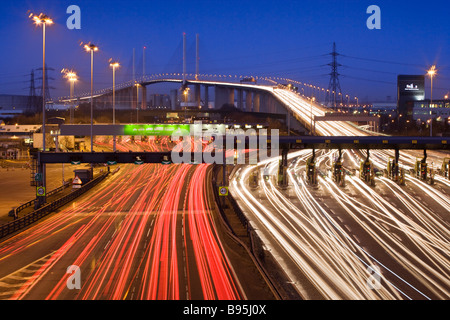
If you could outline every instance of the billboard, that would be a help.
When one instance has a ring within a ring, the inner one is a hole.
[[[136,125],[124,125],[124,135],[140,135],[163,136],[170,136],[174,133],[181,135],[189,135],[190,131],[190,124],[148,124]]]
[[[398,75],[398,89],[399,97],[410,97],[415,99],[413,100],[423,100],[425,96],[425,75]]]

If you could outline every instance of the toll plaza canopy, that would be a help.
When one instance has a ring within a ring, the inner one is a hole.
[[[397,150],[404,149],[427,150],[449,150],[448,139],[439,137],[372,137],[364,136],[346,137],[322,137],[300,136],[264,136],[264,140],[273,147],[275,140],[284,153],[291,149],[390,149]],[[172,163],[172,152],[119,152],[38,152],[38,157],[41,163],[142,163]],[[238,146],[240,141],[244,140],[246,144],[254,137],[248,136],[236,136],[234,139],[234,146]],[[228,149],[230,146],[226,144],[220,144]],[[223,150],[217,150],[216,153],[220,154]],[[192,155],[196,154],[198,152],[193,152]]]

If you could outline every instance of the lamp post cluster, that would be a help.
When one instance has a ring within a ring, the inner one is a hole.
[[[41,13],[38,15],[31,13],[29,16],[33,21],[36,26],[42,26],[43,57],[42,86],[42,142],[42,150],[46,152],[46,97],[45,93],[46,75],[46,27],[53,24],[53,20],[48,15]],[[94,53],[99,50],[98,46],[91,43],[83,45],[86,52],[90,53],[91,59],[91,124],[90,128],[91,142],[91,151],[93,151],[93,81]],[[70,84],[70,98],[71,102],[70,113],[70,123],[73,124],[74,116],[73,103],[74,85],[78,78],[77,74],[72,70],[63,69],[61,72]],[[120,66],[118,62],[113,62],[109,64],[113,70],[113,122],[115,125],[115,71]],[[38,158],[40,170],[42,174],[42,179],[41,184],[45,191],[46,184],[45,173],[46,170],[45,164],[41,164]],[[40,197],[41,201],[45,203],[45,197]],[[115,143],[115,136],[114,139],[114,152],[116,148]],[[91,163],[91,169],[93,169],[93,165]]]
[[[43,151],[46,151],[46,143],[45,138],[46,130],[45,126],[46,122],[45,114],[46,110],[45,83],[46,70],[45,69],[46,65],[45,61],[46,55],[45,56],[46,44],[46,25],[53,25],[53,20],[47,15],[42,13],[38,15],[32,13],[28,16],[34,21],[35,25],[43,27],[43,78],[42,82],[43,114],[42,124],[43,142]],[[90,53],[91,59],[91,152],[93,149],[93,79],[94,57],[94,53],[98,51],[99,47],[91,43],[83,45],[86,52]],[[61,72],[63,73],[65,78],[70,82],[70,99],[72,104],[70,110],[70,122],[72,125],[74,118],[73,101],[74,89],[74,85],[78,78],[77,74],[72,70],[63,69]],[[119,62],[111,62],[110,66],[113,70],[113,124],[115,124],[115,75],[116,69],[120,67]]]

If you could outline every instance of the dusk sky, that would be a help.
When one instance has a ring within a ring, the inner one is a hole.
[[[55,24],[47,29],[47,65],[55,70],[50,73],[53,98],[68,95],[69,87],[59,71],[64,68],[71,68],[78,72],[80,81],[75,88],[76,92],[89,90],[90,72],[90,56],[80,47],[80,42],[92,42],[101,48],[95,56],[95,90],[112,87],[112,73],[108,62],[110,58],[121,61],[122,67],[117,74],[117,82],[123,82],[132,79],[132,52],[136,48],[136,74],[142,74],[142,48],[146,46],[146,74],[173,72],[182,72],[182,33],[186,32],[188,52],[188,71],[195,72],[195,36],[200,35],[200,73],[284,77],[328,88],[332,46],[336,41],[338,56],[341,89],[343,93],[372,101],[383,100],[389,95],[392,101],[396,101],[396,83],[398,74],[423,74],[434,63],[438,71],[433,83],[433,99],[442,98],[450,89],[450,30],[448,1],[380,1],[355,0],[351,1],[270,1],[266,0],[190,1],[144,1],[128,0],[94,1],[9,0],[1,2],[0,38],[3,44],[0,51],[0,94],[28,94],[30,70],[42,67],[42,28],[35,26],[28,17],[27,10],[37,14],[44,12],[54,19]],[[81,10],[81,30],[69,30],[65,24],[70,15],[65,12],[69,5],[78,5]],[[381,30],[369,30],[365,24],[370,15],[365,12],[370,5],[378,5],[381,10]],[[430,80],[426,78],[427,95],[429,99]],[[159,88],[149,88],[151,93]]]

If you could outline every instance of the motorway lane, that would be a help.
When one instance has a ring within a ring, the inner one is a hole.
[[[237,299],[243,297],[225,254],[215,233],[214,225],[209,217],[211,213],[206,201],[205,176],[206,168],[202,165],[144,165],[140,166],[126,165],[104,183],[65,208],[36,225],[0,244],[0,298],[5,299],[211,299]],[[82,285],[81,290],[70,290],[65,286],[69,275],[65,272],[70,265],[80,266]]]
[[[253,222],[258,224],[257,228],[261,231],[264,242],[282,262],[301,294],[306,298],[315,298],[319,296],[326,299],[394,299],[399,298],[398,293],[390,287],[385,288],[384,292],[372,290],[367,291],[367,283],[362,280],[368,278],[367,266],[374,265],[373,259],[368,261],[366,252],[360,252],[360,256],[349,255],[355,248],[354,244],[349,245],[347,235],[353,231],[340,228],[331,218],[332,213],[328,212],[321,203],[327,204],[332,201],[323,198],[323,192],[312,194],[300,184],[295,184],[295,193],[291,190],[277,190],[272,180],[272,185],[265,187],[262,197],[268,200],[262,204],[262,200],[255,197],[242,180],[246,179],[246,175],[242,175],[239,183],[235,180],[232,185],[234,193],[238,195],[240,203]],[[311,116],[323,116],[327,110],[314,103],[304,100],[295,93],[287,90],[274,89],[273,93],[290,108],[298,119],[307,125],[311,124]],[[345,122],[317,122],[316,127],[317,135],[336,136],[353,136],[366,135],[368,134]],[[388,157],[384,154],[372,150],[371,159],[376,157],[380,158],[382,163],[386,164]],[[302,164],[311,153],[307,151],[295,153],[301,158]],[[372,199],[372,192],[365,190],[364,196],[368,195]],[[274,170],[277,162],[276,158],[271,165]],[[291,172],[290,181],[294,181],[294,173]],[[299,200],[288,198],[296,194]],[[292,265],[296,265],[300,273],[296,272]],[[409,155],[406,151],[401,155]],[[360,162],[355,162],[356,168]],[[361,256],[367,259],[362,261]],[[284,250],[278,250],[280,246]],[[339,256],[336,249],[339,248]],[[317,247],[318,242],[322,245]]]
[[[375,189],[369,189],[358,179],[351,178],[349,181],[358,192],[355,197],[365,204],[372,204],[377,212],[390,218],[394,215],[393,221],[388,221],[388,225],[393,223],[403,233],[406,240],[402,240],[397,234],[389,235],[389,241],[402,241],[411,240],[408,246],[399,245],[412,261],[407,262],[403,268],[415,276],[414,280],[423,279],[416,285],[431,294],[424,294],[421,289],[413,288],[413,294],[406,288],[402,298],[408,298],[410,294],[415,298],[445,298],[449,296],[448,269],[448,245],[449,193],[448,182],[437,176],[438,183],[432,187],[413,178],[407,177],[408,183],[407,189],[400,190],[399,186],[384,178],[379,180]],[[275,89],[274,93],[291,108],[295,115],[308,125],[311,121],[311,115],[321,116],[328,110],[304,100],[294,93],[286,90]],[[366,135],[368,134],[344,122],[319,123],[315,124],[318,135]],[[334,203],[328,199],[324,199],[323,189],[321,191],[302,200],[303,210],[328,216],[321,204],[311,202],[324,202],[324,206]],[[273,205],[272,210],[265,211],[264,219],[273,218],[281,207],[285,207],[286,199],[272,191],[268,196]],[[413,167],[415,160],[423,158],[423,153],[415,151],[402,151],[400,161],[403,168],[408,169]],[[393,152],[373,150],[370,155],[374,165],[380,169],[384,168],[389,157],[393,156]],[[428,162],[436,167],[449,153],[435,152],[429,152]],[[428,276],[423,260],[433,264],[433,276]],[[243,192],[241,185],[241,199],[248,203],[252,196]],[[392,248],[390,254],[395,257],[401,253]],[[360,159],[351,160],[357,169]],[[321,185],[331,183],[321,178]],[[402,206],[407,215],[399,209],[393,209]],[[298,193],[299,199],[307,190]],[[332,248],[324,254],[333,254]],[[410,245],[414,248],[413,253],[409,252]],[[419,220],[421,224],[416,222],[411,219]],[[371,236],[377,237],[376,231]],[[377,190],[385,188],[381,193]],[[347,211],[349,206],[343,206]],[[378,230],[382,235],[384,230]],[[275,242],[280,240],[275,236]],[[403,264],[397,260],[398,265]],[[304,155],[303,160],[309,155]],[[417,194],[423,194],[422,198]]]
[[[259,231],[266,231],[263,235],[266,244],[286,269],[302,295],[306,298],[345,299],[445,299],[449,297],[450,286],[449,282],[448,245],[449,241],[448,206],[445,201],[438,202],[429,196],[421,206],[412,196],[408,197],[408,188],[419,190],[417,186],[411,183],[402,188],[403,199],[399,197],[400,187],[383,178],[378,181],[376,188],[366,188],[357,177],[347,177],[347,185],[344,189],[337,187],[330,178],[320,179],[319,189],[308,188],[303,177],[304,160],[311,155],[309,151],[297,152],[298,162],[289,170],[291,185],[287,190],[278,190],[273,180],[263,183],[262,175],[260,190],[251,190],[245,181],[249,176],[240,172],[238,181],[234,178],[232,193],[239,195],[238,201]],[[382,267],[383,290],[369,290],[367,281],[373,273],[368,267],[373,265]],[[319,162],[324,162],[331,157],[327,154],[322,157],[318,155]],[[448,188],[442,199],[448,199]],[[294,271],[293,264],[297,264],[297,272]],[[283,250],[279,250],[278,244],[282,244]]]

